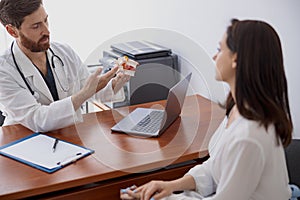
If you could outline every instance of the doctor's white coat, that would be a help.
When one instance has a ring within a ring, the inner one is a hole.
[[[56,43],[51,43],[51,48],[55,54],[62,59],[63,65],[57,58],[53,58],[55,69],[51,67],[56,84],[58,95],[60,100],[54,102],[51,94],[43,78],[38,70],[32,63],[25,54],[21,51],[16,42],[13,43],[13,52],[15,56],[17,64],[24,75],[26,80],[34,92],[34,95],[32,95],[17,69],[14,63],[10,49],[5,52],[0,58],[0,109],[6,117],[3,125],[21,124],[36,132],[44,132],[68,126],[83,120],[82,119],[80,108],[75,112],[70,96],[79,91],[85,82],[89,75],[89,71],[78,56],[69,46]],[[104,102],[113,100],[115,96],[110,81],[107,86],[96,94],[94,98],[100,99]],[[51,66],[53,55],[48,49],[47,54]]]

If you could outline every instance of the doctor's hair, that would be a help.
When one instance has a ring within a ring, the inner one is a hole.
[[[0,19],[1,23],[5,26],[10,24],[18,29],[19,29],[23,22],[25,17],[31,14],[37,10],[42,4],[42,0],[1,0],[0,3]]]
[[[226,105],[227,113],[236,104],[240,114],[244,117],[248,119],[257,121],[267,129],[269,125],[274,124],[276,132],[277,140],[278,145],[280,140],[285,147],[291,142],[293,127],[289,104],[287,82],[284,69],[282,48],[279,37],[275,30],[266,22],[254,20],[248,20],[240,21],[236,19],[232,19],[231,24],[227,29],[227,45],[232,52],[237,54],[236,66],[236,72],[235,95],[236,99],[234,103],[231,93],[228,97]]]

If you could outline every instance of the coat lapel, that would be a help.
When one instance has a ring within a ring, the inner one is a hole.
[[[15,55],[16,61],[20,69],[23,73],[25,77],[26,81],[27,81],[34,91],[37,91],[45,96],[52,102],[53,100],[52,96],[43,78],[38,70],[33,64],[30,60],[21,50],[18,46],[16,42],[15,43],[13,49]]]

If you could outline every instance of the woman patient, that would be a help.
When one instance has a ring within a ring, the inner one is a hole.
[[[287,83],[284,70],[282,49],[280,40],[274,29],[268,24],[262,21],[250,20],[240,21],[234,18],[219,43],[218,53],[213,57],[216,64],[216,80],[228,83],[231,89],[225,104],[227,115],[211,139],[209,145],[210,158],[202,164],[194,167],[183,177],[172,181],[152,181],[139,187],[133,186],[126,189],[121,189],[120,198],[125,199],[157,200],[161,199],[168,200],[178,199],[183,200],[201,199],[206,200],[278,200],[289,199],[291,195],[284,153],[284,147],[290,143],[293,127],[289,105]],[[179,194],[172,194],[176,191],[185,191]]]

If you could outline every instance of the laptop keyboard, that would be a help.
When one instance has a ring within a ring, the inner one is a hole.
[[[158,131],[160,127],[162,118],[163,118],[164,114],[164,112],[162,111],[151,111],[147,116],[140,121],[137,125],[132,128],[133,131],[145,132],[154,133]]]

